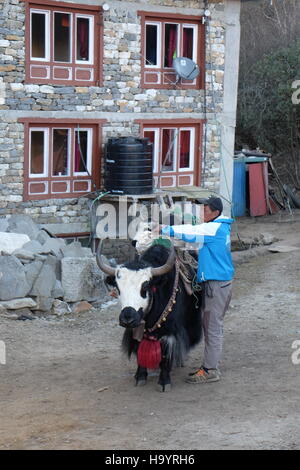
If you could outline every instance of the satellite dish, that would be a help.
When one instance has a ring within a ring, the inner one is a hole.
[[[179,77],[188,80],[193,80],[199,75],[200,71],[199,67],[195,62],[188,58],[182,57],[178,57],[173,60],[173,67]]]

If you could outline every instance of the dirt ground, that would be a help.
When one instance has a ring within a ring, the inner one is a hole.
[[[221,365],[222,378],[220,382],[203,385],[193,385],[183,382],[186,374],[201,363],[202,345],[195,348],[190,354],[186,366],[173,371],[173,387],[170,393],[161,393],[156,390],[157,374],[152,373],[145,387],[134,387],[133,376],[136,368],[134,360],[128,361],[120,353],[120,342],[123,330],[117,323],[118,310],[116,305],[106,305],[100,310],[57,318],[50,316],[33,320],[19,321],[0,318],[0,340],[6,344],[6,365],[0,364],[0,449],[76,449],[141,450],[260,449],[300,449],[299,406],[300,364],[294,364],[292,358],[294,341],[300,340],[300,249],[284,253],[270,253],[266,250],[245,263],[237,265],[232,303],[225,320],[225,334],[224,355]],[[300,215],[298,211],[293,217],[287,214],[261,218],[240,218],[237,227],[241,236],[250,237],[262,232],[273,234],[284,243],[300,246]]]

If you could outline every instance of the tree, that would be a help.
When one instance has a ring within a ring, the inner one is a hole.
[[[300,187],[300,103],[297,105],[297,99],[292,101],[292,97],[298,91],[292,88],[300,79],[300,41],[294,40],[300,37],[299,24],[295,20],[300,12],[300,5],[294,0],[273,0],[273,8],[269,1],[261,0],[252,11],[247,5],[246,23],[242,23],[243,36],[247,35],[245,29],[250,20],[254,21],[254,11],[257,19],[255,26],[250,32],[246,39],[242,37],[240,73],[237,119],[236,145],[238,149],[246,143],[253,148],[259,147],[272,154],[282,178],[287,182],[292,182],[294,186]],[[254,47],[250,48],[248,43],[251,37],[255,37]]]

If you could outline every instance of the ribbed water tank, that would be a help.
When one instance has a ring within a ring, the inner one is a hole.
[[[106,147],[106,157],[104,181],[106,191],[118,194],[145,194],[153,192],[153,175],[152,164],[153,146],[147,138],[123,137],[118,138],[109,138]]]

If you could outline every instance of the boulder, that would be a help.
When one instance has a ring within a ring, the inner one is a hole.
[[[38,254],[42,253],[42,246],[38,241],[34,240],[30,240],[30,241],[24,244],[22,248],[23,249],[32,253],[33,254]]]
[[[39,227],[34,222],[31,218],[30,216],[19,214],[13,214],[8,220],[8,225],[7,232],[14,233],[22,234],[26,234],[29,238],[30,239],[35,239],[38,234],[39,230]]]
[[[9,255],[2,255],[0,258],[0,273],[2,273],[2,276],[0,276],[0,300],[10,300],[12,299],[26,297],[30,289],[30,285],[27,280],[24,267],[20,261],[15,256]]]
[[[62,253],[62,248],[65,247],[65,240],[58,238],[49,238],[42,246],[42,248],[40,252],[42,254],[49,254],[51,253],[60,258],[62,258],[63,254]]]
[[[93,307],[89,302],[85,301],[81,301],[76,303],[72,306],[72,313],[77,314],[88,311],[92,309],[93,309]]]
[[[71,309],[69,305],[65,302],[57,299],[55,300],[54,300],[51,312],[53,314],[59,316],[66,314],[71,313]]]
[[[30,295],[34,296],[51,297],[52,290],[54,289],[56,282],[56,260],[54,256],[49,255],[43,265],[36,279],[30,292]]]
[[[74,302],[84,300],[91,301],[99,298],[99,283],[103,278],[103,274],[97,266],[95,258],[83,257],[85,258],[75,258],[67,257],[62,259],[62,286],[64,290],[64,300],[68,302]]]
[[[13,252],[13,255],[22,261],[33,261],[35,257],[34,256],[31,252],[22,248],[20,249],[18,249]]]
[[[62,298],[64,295],[64,289],[63,291],[61,280],[60,282],[57,278],[56,281],[54,289],[52,291],[51,296],[54,298]]]
[[[74,241],[74,242],[70,244],[63,247],[62,248],[62,252],[65,258],[66,257],[92,257],[93,255],[91,249],[89,248],[82,247],[81,243],[77,241]]]
[[[10,300],[4,301],[1,300],[1,305],[8,310],[16,310],[26,308],[35,308],[37,305],[35,301],[31,298],[29,297],[25,297],[27,298],[18,298]]]
[[[44,312],[46,311],[47,312],[51,310],[54,300],[54,298],[42,296],[38,296],[36,297],[35,298],[36,306],[31,309],[34,310],[38,310]]]
[[[32,289],[33,285],[36,280],[43,265],[43,262],[37,260],[33,262],[28,264],[29,265],[24,266],[24,270],[28,284],[30,285],[30,290]]]
[[[24,244],[31,240],[29,238],[27,234],[0,232],[0,252],[2,251],[11,254],[17,249],[18,249],[22,248]]]
[[[6,232],[8,228],[8,219],[6,218],[0,218],[0,232]]]

